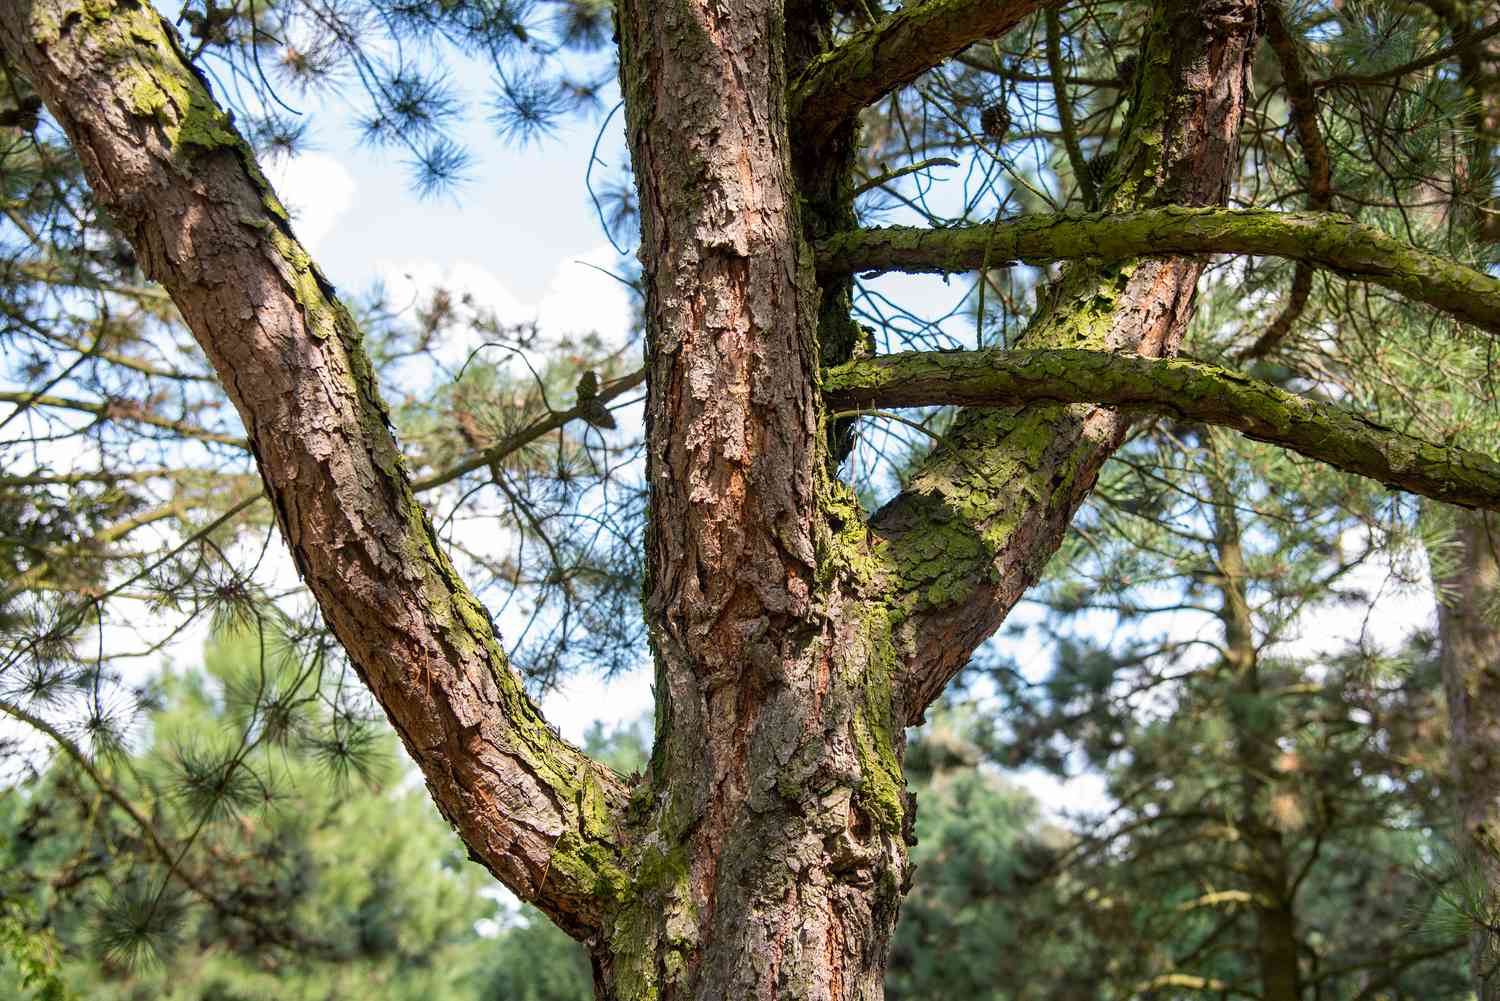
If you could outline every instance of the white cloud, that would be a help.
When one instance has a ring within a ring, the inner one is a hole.
[[[526,359],[539,368],[547,362],[550,348],[561,337],[597,333],[607,348],[623,346],[630,332],[631,292],[624,284],[599,269],[612,270],[617,257],[606,244],[582,254],[560,260],[545,292],[538,301],[523,301],[502,277],[471,258],[442,262],[428,258],[378,262],[376,269],[392,305],[398,309],[427,303],[432,290],[441,287],[457,299],[468,296],[476,308],[492,310],[500,324],[537,323],[542,347]],[[439,360],[450,366],[461,364],[481,342],[479,336],[467,331],[446,341],[438,350]]]
[[[607,244],[561,262],[535,312],[535,317],[544,333],[549,336],[580,335],[596,332],[607,347],[620,347],[627,341],[630,331],[632,291],[608,272],[615,272],[618,254]]]
[[[264,165],[264,169],[278,196],[293,217],[293,227],[298,238],[314,255],[322,240],[332,231],[338,219],[350,209],[355,197],[356,181],[341,161],[330,155],[321,153],[306,153],[292,158],[282,158]]]

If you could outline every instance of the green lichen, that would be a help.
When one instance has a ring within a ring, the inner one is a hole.
[[[628,903],[615,912],[609,932],[609,949],[615,960],[613,987],[619,1001],[654,1001],[667,987],[680,982],[698,945],[699,916],[691,900],[689,855],[686,846],[661,840],[659,834],[642,849],[635,862],[633,883]]]

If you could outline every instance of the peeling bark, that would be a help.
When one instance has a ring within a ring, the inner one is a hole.
[[[832,567],[824,498],[831,494],[817,381],[819,290],[800,214],[785,104],[787,48],[781,5],[773,0],[718,4],[701,0],[631,1],[621,5],[622,70],[629,136],[642,207],[642,257],[647,282],[649,535],[646,609],[657,663],[658,731],[647,791],[639,801],[646,831],[635,905],[622,912],[595,953],[601,994],[613,998],[878,998],[906,865],[899,753],[901,731],[891,718],[887,633],[862,611],[855,583]]]
[[[553,735],[524,696],[481,607],[458,579],[415,500],[355,325],[301,246],[252,156],[155,13],[131,0],[25,0],[0,6],[0,45],[31,79],[76,146],[92,185],[151,275],[167,287],[238,407],[288,545],[333,629],[426,775],[434,799],[484,865],[591,948],[599,996],[614,999],[879,999],[890,934],[907,877],[911,813],[901,770],[904,731],[1032,583],[1128,422],[1102,406],[1030,403],[1017,409],[969,408],[908,491],[867,523],[850,489],[837,481],[820,366],[847,359],[849,329],[837,317],[852,257],[830,252],[820,277],[811,244],[850,220],[849,155],[856,110],[978,38],[1003,31],[1043,3],[942,0],[913,4],[825,54],[816,4],[757,0],[621,0],[621,77],[640,200],[647,299],[648,615],[657,675],[657,737],[648,776],[635,790]],[[1104,218],[1039,224],[1082,241],[1121,225],[1125,263],[1079,262],[1050,291],[1022,346],[1160,357],[1173,354],[1191,312],[1201,247],[1160,241],[1224,219],[1190,208],[1222,205],[1232,172],[1257,24],[1255,0],[1156,0]],[[1191,209],[1151,214],[1146,245],[1124,214],[1175,203]],[[1461,291],[1500,317],[1489,285]],[[974,234],[961,235],[975,264],[993,260]],[[1305,236],[1268,221],[1265,230],[1300,247]],[[1432,270],[1423,283],[1440,287],[1467,277]]]

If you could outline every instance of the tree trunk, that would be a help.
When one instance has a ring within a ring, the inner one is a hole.
[[[1270,815],[1271,777],[1276,774],[1274,759],[1280,734],[1277,709],[1262,692],[1254,624],[1248,600],[1248,573],[1233,494],[1222,480],[1215,478],[1213,487],[1216,556],[1219,570],[1220,618],[1224,631],[1224,662],[1232,691],[1228,701],[1242,788],[1242,810],[1235,822],[1248,853],[1247,870],[1253,902],[1257,965],[1260,982],[1259,996],[1268,1001],[1298,1001],[1301,995],[1297,927],[1285,840]]]
[[[904,732],[1037,574],[1128,422],[1102,407],[972,410],[952,440],[974,457],[957,465],[994,471],[965,488],[963,471],[927,468],[915,491],[880,514],[871,538],[847,488],[832,478],[827,413],[816,391],[820,364],[847,356],[848,334],[836,307],[846,287],[820,283],[809,242],[848,220],[848,130],[797,135],[787,113],[788,69],[809,61],[801,25],[775,0],[719,5],[700,0],[625,0],[619,17],[628,132],[642,205],[642,259],[647,280],[650,521],[647,608],[657,665],[658,732],[648,788],[638,796],[644,851],[635,900],[594,948],[601,997],[880,998],[888,944],[908,870],[905,837],[912,821],[900,765]],[[1220,204],[1230,172],[1255,24],[1253,4],[1159,3],[1153,33],[1118,207]],[[1040,311],[1027,343],[1085,345],[1157,356],[1174,351],[1191,307],[1200,261],[1165,257],[1126,267],[1075,267]],[[977,506],[955,500],[957,490],[983,499]],[[1035,490],[1004,475],[1020,468]]]
[[[1500,537],[1500,519],[1480,512],[1454,510],[1456,545],[1447,553],[1435,555],[1434,587],[1437,591],[1441,670],[1450,723],[1450,752],[1465,856],[1466,878],[1478,890],[1471,948],[1471,969],[1480,1001],[1500,1000],[1500,946],[1496,916],[1500,911],[1500,624],[1496,624],[1500,601],[1500,565],[1496,556]]]
[[[849,330],[835,305],[848,284],[817,274],[809,240],[849,224],[851,115],[830,122],[819,94],[846,55],[863,105],[988,31],[1001,31],[1038,3],[944,0],[911,6],[822,57],[817,3],[770,0],[622,0],[618,13],[628,132],[640,194],[648,328],[648,619],[656,668],[657,734],[648,776],[633,789],[546,729],[416,503],[356,328],[300,245],[253,157],[154,11],[132,0],[33,0],[0,6],[0,40],[75,142],[93,190],[179,306],[242,416],[282,530],[313,595],[476,859],[591,948],[600,998],[877,1000],[908,864],[912,813],[900,768],[905,732],[1035,579],[1128,423],[1118,412],[1091,405],[969,409],[907,493],[868,522],[849,488],[832,475],[835,439],[820,391],[820,363],[848,355]],[[1108,205],[1114,210],[1222,204],[1232,173],[1257,23],[1254,0],[1157,0]],[[1163,255],[1129,263],[1079,263],[1044,297],[1025,345],[1170,355],[1190,316],[1201,260]]]
[[[786,109],[788,55],[781,4],[775,1],[637,3],[621,4],[622,71],[630,141],[641,194],[649,335],[648,474],[651,490],[647,608],[657,662],[658,731],[645,810],[649,835],[637,886],[639,899],[596,952],[602,997],[877,998],[907,865],[900,755],[904,732],[893,716],[890,637],[853,582],[834,570],[822,500],[832,493],[817,389],[819,289],[801,219]]]

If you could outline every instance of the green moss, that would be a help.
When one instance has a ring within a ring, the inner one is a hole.
[[[632,883],[628,875],[618,864],[612,847],[584,837],[573,831],[567,831],[555,842],[549,861],[549,872],[555,872],[571,886],[588,887],[592,895],[605,906],[618,906],[629,900],[632,894]]]
[[[895,834],[900,832],[905,814],[905,782],[897,749],[905,728],[895,715],[894,682],[899,668],[890,614],[884,607],[876,606],[869,610],[861,625],[866,646],[864,671],[858,681],[861,696],[856,705],[852,724],[855,750],[860,763],[861,781],[856,793],[856,804],[884,833]]]

